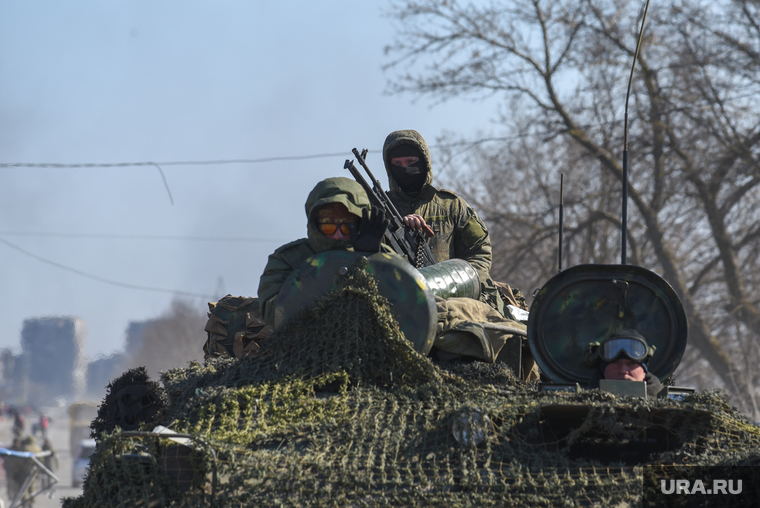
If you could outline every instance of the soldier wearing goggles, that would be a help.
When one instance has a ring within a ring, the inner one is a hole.
[[[643,381],[647,382],[647,395],[651,397],[657,396],[662,389],[659,379],[648,370],[648,362],[654,353],[656,348],[647,344],[646,339],[634,330],[621,330],[612,333],[602,340],[590,343],[584,353],[583,363],[586,367],[596,369],[589,382],[588,388],[598,388],[600,379]]]
[[[363,187],[352,179],[338,177],[326,179],[318,183],[308,196],[305,206],[307,218],[307,237],[283,245],[270,255],[265,270],[260,279],[258,294],[263,321],[274,326],[274,311],[278,294],[284,283],[295,268],[311,256],[331,250],[348,250],[371,253],[391,250],[387,247],[384,251],[381,241],[388,224],[382,209],[376,208],[369,211],[370,202]]]

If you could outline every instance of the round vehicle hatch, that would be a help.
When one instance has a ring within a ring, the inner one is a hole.
[[[633,329],[645,337],[649,345],[656,345],[656,350],[648,365],[650,371],[662,381],[673,372],[681,360],[687,342],[687,322],[681,301],[669,283],[653,272],[635,265],[605,265],[590,264],[574,266],[555,275],[542,287],[531,305],[527,330],[529,346],[540,368],[553,382],[586,384],[594,371],[583,366],[582,360],[583,352],[589,343],[603,339],[611,332],[624,329]]]
[[[399,324],[400,329],[418,352],[427,355],[431,349],[435,335],[437,319],[435,299],[422,274],[411,266],[405,259],[378,252],[368,257],[366,272],[373,276],[377,282],[379,294],[385,297],[391,305],[391,312]],[[360,253],[345,251],[328,251],[309,258],[292,272],[281,288],[275,308],[275,329],[279,327],[335,288],[338,277],[345,276],[361,257],[367,257]]]

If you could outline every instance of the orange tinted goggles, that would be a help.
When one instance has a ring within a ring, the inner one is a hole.
[[[340,231],[345,235],[349,235],[351,223],[343,223],[339,224],[331,223],[319,223],[318,228],[320,232],[328,236],[334,234],[340,227]]]

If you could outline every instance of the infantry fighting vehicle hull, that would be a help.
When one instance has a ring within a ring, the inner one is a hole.
[[[351,253],[336,254],[337,260],[328,253],[292,277],[294,287],[312,286],[311,295],[272,335],[258,341],[244,358],[219,357],[162,374],[161,383],[149,380],[143,369],[131,370],[112,382],[92,427],[99,443],[81,497],[66,500],[65,507],[154,506],[636,506],[665,494],[656,490],[658,479],[737,474],[738,466],[753,466],[760,456],[760,431],[715,393],[693,393],[679,399],[620,396],[596,390],[539,390],[539,384],[523,382],[504,363],[458,362],[435,364],[426,356],[433,319],[426,280],[403,266],[389,265]],[[555,387],[582,385],[586,375],[574,358],[585,337],[616,326],[643,326],[664,353],[652,366],[664,378],[676,367],[687,336],[680,304],[662,279],[638,267],[585,266],[562,273],[544,286],[533,302],[526,337],[538,362]],[[747,467],[743,493],[701,497],[716,506],[734,506],[739,496],[756,495],[748,483],[755,468]],[[262,324],[249,314],[244,334],[255,335]],[[665,497],[695,504],[695,496]],[[398,281],[411,273],[411,286]],[[581,315],[598,320],[589,324]]]

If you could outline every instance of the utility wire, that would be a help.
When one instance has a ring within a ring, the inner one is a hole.
[[[223,159],[217,160],[183,161],[154,162],[150,161],[134,162],[100,163],[29,163],[25,162],[9,163],[0,163],[0,168],[18,167],[23,168],[104,168],[153,166],[159,169],[167,189],[166,180],[161,167],[173,165],[215,165],[238,164],[253,164],[279,161],[304,160],[342,156],[350,154],[348,150],[341,152],[302,155],[298,156],[278,156],[254,159]],[[464,146],[472,147],[491,142],[501,142],[510,141],[522,138],[562,134],[562,130],[552,130],[543,132],[522,133],[510,136],[491,137],[470,141],[462,141],[444,144],[434,144],[428,145],[430,149]],[[382,153],[382,149],[369,152]]]
[[[152,235],[137,235],[85,233],[72,233],[38,232],[5,231],[0,231],[0,236],[46,237],[71,238],[113,239],[144,240],[172,240],[195,241],[243,242],[266,243],[285,243],[292,240],[280,239],[248,238],[244,237],[220,237],[188,236]]]
[[[235,164],[246,164],[293,160],[301,160],[332,157],[344,155],[349,152],[342,152],[338,153],[329,153],[298,156],[283,156],[254,159],[207,160],[205,161],[182,161],[158,162],[130,162],[108,163],[73,163],[69,164],[59,163],[0,163],[0,168],[15,167],[40,168],[100,168],[123,167],[156,166],[185,165],[212,165]]]
[[[0,242],[5,244],[14,249],[30,257],[42,262],[59,268],[97,281],[116,286],[126,288],[147,291],[167,293],[183,296],[201,297],[212,300],[216,297],[204,294],[175,290],[136,285],[124,283],[107,279],[75,269],[65,265],[43,258],[32,253],[7,240],[0,238]]]
[[[258,163],[288,160],[299,160],[332,157],[346,154],[342,153],[323,154],[319,154],[300,156],[287,156],[256,159],[217,160],[209,161],[182,161],[158,162],[131,162],[109,163],[74,163],[70,164],[58,163],[0,163],[0,168],[16,167],[27,168],[98,168],[131,167],[152,166],[157,168],[161,176],[165,188],[170,199],[171,204],[174,205],[173,197],[163,170],[161,166],[176,165],[216,165],[227,164]]]
[[[163,181],[166,190],[169,196],[171,204],[174,205],[173,197],[170,190],[169,186],[164,173],[163,170],[160,165],[156,164],[155,165],[155,166],[159,171]]]
[[[174,200],[165,175],[162,166],[177,165],[214,165],[237,164],[252,164],[279,161],[314,159],[341,156],[345,156],[347,152],[314,154],[299,156],[280,156],[256,159],[238,159],[222,160],[154,162],[150,161],[138,162],[96,163],[27,163],[23,162],[13,163],[0,163],[0,168],[8,168],[12,167],[25,168],[101,168],[134,167],[152,166],[158,169],[171,203],[174,206]],[[503,141],[511,138],[485,138],[471,142],[458,142],[445,145],[429,145],[430,148],[448,147],[464,145],[474,146],[493,141]]]
[[[315,159],[350,155],[350,151],[304,155],[298,156],[279,156],[255,159],[232,159],[187,161],[149,162],[151,161],[137,162],[95,163],[28,163],[24,162],[12,163],[0,163],[0,168],[18,167],[25,168],[103,168],[126,167],[155,166],[160,170],[162,166],[179,165],[214,165],[237,164],[251,164],[280,161]],[[431,149],[457,146],[476,145],[497,141],[505,141],[518,138],[523,136],[499,137],[485,138],[474,141],[464,141],[439,145],[428,145]],[[381,150],[374,150],[374,152],[381,152]]]
[[[337,152],[296,156],[283,156],[254,159],[210,160],[204,161],[134,162],[98,163],[0,163],[0,168],[18,167],[23,168],[107,168],[152,166],[158,168],[172,205],[174,202],[162,166],[177,165],[212,165],[235,164],[252,164],[279,161],[296,160],[305,160],[341,156],[345,156],[348,152]],[[1,237],[0,242],[22,253],[39,261],[103,283],[125,288],[207,298],[215,298],[210,295],[174,290],[129,284],[111,280],[81,271],[65,265],[38,256]],[[282,240],[266,239],[237,238],[199,237],[182,237],[143,235],[70,234],[56,233],[0,232],[1,235],[30,236],[49,236],[79,238],[147,239],[173,239],[211,241],[262,242],[279,242]],[[446,145],[430,145],[430,149],[446,146],[477,145],[492,141],[501,141],[509,138],[486,138],[472,142],[459,142]]]

